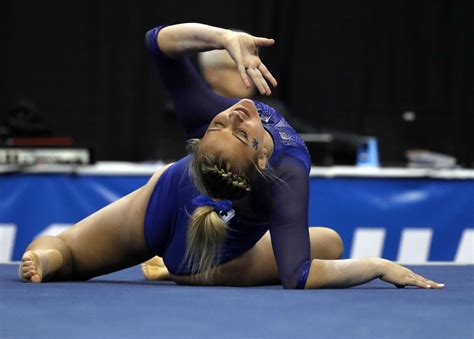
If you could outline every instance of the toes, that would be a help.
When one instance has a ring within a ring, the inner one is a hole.
[[[40,283],[41,281],[41,277],[37,274],[33,274],[35,275],[31,276],[31,281],[34,283]]]
[[[31,275],[32,277],[35,273],[35,271],[31,270],[29,270],[23,273],[23,277],[27,278],[31,278]]]
[[[31,276],[35,274],[36,269],[34,263],[31,261],[23,261],[21,264],[20,271],[19,271],[22,277],[26,279],[29,279]]]
[[[22,269],[19,275],[20,279],[20,280],[25,281],[30,281],[33,276],[37,275],[36,270],[32,269],[29,267],[25,268],[22,268]]]
[[[22,262],[21,265],[22,269],[29,269],[33,266],[33,262],[31,261],[25,261],[27,262]]]
[[[19,271],[20,279],[24,281],[41,282],[42,279],[40,273],[41,269],[38,269],[37,259],[35,253],[29,252],[23,255],[20,266]]]
[[[22,264],[22,268],[23,272],[32,270],[36,270],[36,267],[34,263],[32,262],[27,262]]]
[[[21,263],[21,266],[24,268],[28,268],[36,266],[34,265],[36,264],[32,261],[25,261]]]

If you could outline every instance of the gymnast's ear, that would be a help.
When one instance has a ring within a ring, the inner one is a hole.
[[[264,170],[266,166],[268,159],[268,153],[266,147],[263,147],[261,151],[258,154],[257,164],[260,170]]]

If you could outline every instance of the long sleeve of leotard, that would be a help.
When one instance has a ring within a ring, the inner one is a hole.
[[[300,160],[289,156],[284,156],[274,170],[276,175],[280,179],[269,186],[270,206],[270,233],[280,279],[284,288],[304,288],[309,271],[311,260],[308,220],[309,178],[306,168]]]
[[[310,246],[308,226],[308,172],[301,161],[290,156],[284,156],[274,168],[275,175],[280,179],[268,186],[270,231],[272,239],[272,244],[276,259],[280,278],[285,288],[304,288],[309,270],[310,262]],[[158,27],[146,33],[146,45],[158,69],[159,74],[174,103],[178,118],[185,129],[187,138],[202,137],[208,125],[215,115],[236,103],[238,99],[228,99],[215,94],[209,89],[187,57],[171,58],[165,55],[159,48],[157,41]]]
[[[171,58],[165,55],[159,48],[157,40],[157,36],[162,27],[162,25],[147,32],[145,38],[145,44],[157,68],[160,77],[168,91],[175,106],[176,113],[179,120],[184,129],[187,138],[198,138],[202,137],[210,122],[215,115],[235,104],[239,100],[226,98],[215,94],[207,85],[198,73],[187,56],[183,56],[176,58]]]

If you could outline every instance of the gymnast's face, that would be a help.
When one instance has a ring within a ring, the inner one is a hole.
[[[265,167],[267,159],[267,152],[264,146],[264,142],[265,130],[261,122],[254,103],[248,99],[243,99],[226,110],[216,115],[210,124],[204,136],[201,140],[201,149],[205,152],[221,154],[232,161],[233,165],[241,168],[250,161],[257,159],[257,163],[262,170]]]

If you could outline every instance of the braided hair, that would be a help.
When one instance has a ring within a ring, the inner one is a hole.
[[[199,139],[191,139],[188,143],[188,149],[194,156],[191,167],[191,174],[197,188],[203,193],[217,199],[239,200],[246,196],[251,190],[251,186],[258,178],[262,174],[257,165],[257,160],[251,161],[241,169],[233,168],[230,161],[219,155],[211,154],[206,154],[199,151]]]
[[[239,169],[233,168],[230,161],[219,155],[213,154],[207,154],[199,150],[200,139],[190,139],[188,143],[188,151],[193,157],[190,169],[190,173],[196,186],[200,192],[216,199],[240,200],[250,193],[252,186],[262,173],[258,167],[256,159]],[[213,269],[217,260],[216,254],[226,235],[227,224],[212,207],[205,205],[195,209],[189,220],[187,235],[187,246],[185,258],[186,266],[192,274],[201,274],[204,283],[210,283],[215,272]]]

